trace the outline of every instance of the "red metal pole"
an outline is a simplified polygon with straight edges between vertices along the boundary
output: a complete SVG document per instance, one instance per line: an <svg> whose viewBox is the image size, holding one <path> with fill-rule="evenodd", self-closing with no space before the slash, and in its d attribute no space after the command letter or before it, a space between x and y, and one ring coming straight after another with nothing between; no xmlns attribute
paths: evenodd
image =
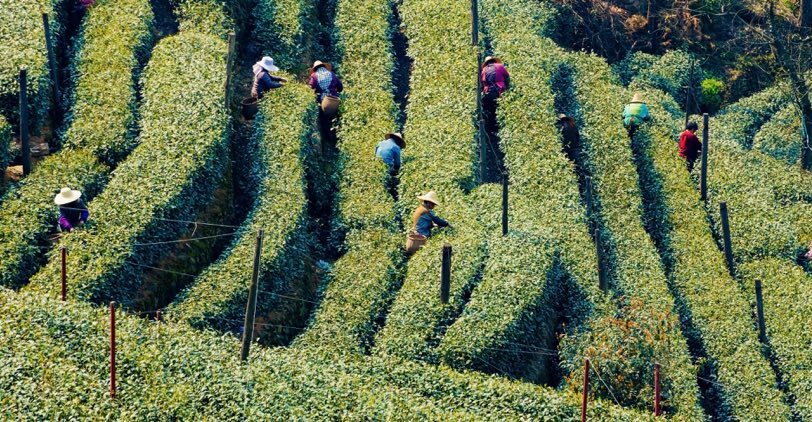
<svg viewBox="0 0 812 422"><path fill-rule="evenodd" d="M588 388L589 378L590 362L588 358L585 359L584 374L584 383L582 400L581 417L581 422L586 422L587 418L587 410Z"/></svg>
<svg viewBox="0 0 812 422"><path fill-rule="evenodd" d="M111 301L109 305L110 307L110 382L110 393L111 399L116 399L116 351L115 328L115 301Z"/></svg>
<svg viewBox="0 0 812 422"><path fill-rule="evenodd" d="M660 371L660 363L655 363L654 381L655 385L654 410L655 416L661 416L660 400L661 394Z"/></svg>
<svg viewBox="0 0 812 422"><path fill-rule="evenodd" d="M63 302L66 301L67 287L66 263L66 249L63 245L61 248L61 299Z"/></svg>

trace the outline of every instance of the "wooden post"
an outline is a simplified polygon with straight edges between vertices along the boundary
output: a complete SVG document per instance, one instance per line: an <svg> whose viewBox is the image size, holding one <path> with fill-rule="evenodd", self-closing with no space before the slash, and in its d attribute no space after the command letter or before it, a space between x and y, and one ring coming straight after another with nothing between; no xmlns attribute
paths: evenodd
<svg viewBox="0 0 812 422"><path fill-rule="evenodd" d="M478 26L479 21L478 12L478 0L472 0L471 5L472 29L472 45L477 46L479 41L478 34L479 31Z"/></svg>
<svg viewBox="0 0 812 422"><path fill-rule="evenodd" d="M587 409L588 391L589 379L590 361L586 357L584 365L584 379L582 399L581 416L581 421L586 422L587 418Z"/></svg>
<svg viewBox="0 0 812 422"><path fill-rule="evenodd" d="M654 374L655 391L654 404L654 416L661 416L661 409L660 405L661 395L660 367L660 363L655 363Z"/></svg>
<svg viewBox="0 0 812 422"><path fill-rule="evenodd" d="M65 246L60 247L61 257L61 299L64 303L66 301L67 287L66 259L66 250Z"/></svg>
<svg viewBox="0 0 812 422"><path fill-rule="evenodd" d="M55 121L52 127L57 127L57 123L61 118L61 92L59 80L58 63L57 63L53 46L53 41L50 32L49 18L47 13L42 13L42 19L43 23L46 48L50 72L53 88L54 119Z"/></svg>
<svg viewBox="0 0 812 422"><path fill-rule="evenodd" d="M228 48L226 72L226 78L224 90L225 90L225 107L227 111L230 106L230 92L231 76L233 69L233 59L235 47L236 38L234 33L229 33L228 40Z"/></svg>
<svg viewBox="0 0 812 422"><path fill-rule="evenodd" d="M707 175L708 165L709 143L709 117L708 113L703 113L702 151L701 162L701 172L700 185L701 195L700 197L702 201L707 201Z"/></svg>
<svg viewBox="0 0 812 422"><path fill-rule="evenodd" d="M763 302L762 285L760 280L755 280L755 288L757 311L759 338L762 343L766 343L767 342L765 321L764 316Z"/></svg>
<svg viewBox="0 0 812 422"><path fill-rule="evenodd" d="M607 290L607 283L604 262L601 237L600 230L598 227L595 227L594 232L594 238L596 250L596 254L597 262L598 269L599 287L601 291L606 292Z"/></svg>
<svg viewBox="0 0 812 422"><path fill-rule="evenodd" d="M254 324L256 308L256 301L258 292L257 283L258 277L263 236L265 231L261 229L257 232L252 276L246 309L243 334L240 360L245 361L248 357L250 349L250 345L253 339Z"/></svg>
<svg viewBox="0 0 812 422"><path fill-rule="evenodd" d="M452 247L450 244L444 244L442 250L441 284L440 293L440 299L442 304L447 304L449 300L450 290L451 261Z"/></svg>
<svg viewBox="0 0 812 422"><path fill-rule="evenodd" d="M31 169L29 127L29 123L27 91L27 69L21 66L19 76L19 87L20 91L19 96L19 134L22 147L22 157L23 173L26 177L30 173Z"/></svg>
<svg viewBox="0 0 812 422"><path fill-rule="evenodd" d="M156 312L156 316L155 318L157 322L161 322L162 320L162 310L160 309L159 308Z"/></svg>
<svg viewBox="0 0 812 422"><path fill-rule="evenodd" d="M720 202L720 211L723 234L723 241L725 257L727 262L730 275L735 278L736 277L735 264L732 251L731 240L731 236L730 232L728 210L726 202Z"/></svg>
<svg viewBox="0 0 812 422"><path fill-rule="evenodd" d="M502 234L503 236L507 235L508 231L508 182L508 174L505 172L502 177Z"/></svg>
<svg viewBox="0 0 812 422"><path fill-rule="evenodd" d="M116 302L112 300L109 304L110 312L110 395L111 399L116 399L116 333L115 329L116 327L115 312Z"/></svg>

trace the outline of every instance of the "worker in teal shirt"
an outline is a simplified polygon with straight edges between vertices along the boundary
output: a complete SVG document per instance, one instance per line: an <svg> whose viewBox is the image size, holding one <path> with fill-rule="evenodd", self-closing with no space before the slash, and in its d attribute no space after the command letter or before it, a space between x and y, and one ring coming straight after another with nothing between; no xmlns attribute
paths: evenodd
<svg viewBox="0 0 812 422"><path fill-rule="evenodd" d="M633 137L639 126L650 119L649 111L641 93L635 93L630 103L625 106L622 114L624 127L626 127L629 138Z"/></svg>

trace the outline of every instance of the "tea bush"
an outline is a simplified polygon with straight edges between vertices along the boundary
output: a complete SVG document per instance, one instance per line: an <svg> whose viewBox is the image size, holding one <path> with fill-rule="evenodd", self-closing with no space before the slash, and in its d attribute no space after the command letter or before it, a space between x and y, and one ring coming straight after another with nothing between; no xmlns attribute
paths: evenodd
<svg viewBox="0 0 812 422"><path fill-rule="evenodd" d="M142 268L132 264L148 265L169 247L162 242L177 239L185 226L160 219L190 220L202 206L208 203L224 169L229 131L229 119L223 105L227 45L221 40L204 34L182 33L163 39L156 48L144 73L143 104L141 111L141 133L139 145L118 168L104 192L88 204L93 223L87 228L62 237L61 242L71 253L72 281L71 296L84 300L100 301L109 298L124 300L139 281ZM36 291L54 292L59 271L59 259L55 256L45 268L31 280ZM196 89L189 91L187 69L196 68Z"/></svg>
<svg viewBox="0 0 812 422"><path fill-rule="evenodd" d="M808 328L812 322L812 312L809 307L812 300L809 288L812 278L799 266L788 260L770 259L743 264L740 269L744 285L751 304L755 303L754 282L759 279L762 283L766 332L777 367L781 372L790 394L794 400L793 413L805 421L812 416L812 400L807 394L812 388L812 351L809 346L812 342L812 336Z"/></svg>
<svg viewBox="0 0 812 422"><path fill-rule="evenodd" d="M86 203L104 188L113 166L137 144L137 124L136 83L153 42L151 31L153 20L152 10L148 0L123 0L119 1L99 1L87 12L81 37L77 39L74 49L77 53L71 65L75 89L72 95L72 108L67 116L66 144L59 153L46 157L16 189L6 195L0 208L0 227L5 228L0 235L0 285L19 286L25 283L43 263L43 249L48 246L47 238L56 226L58 212L53 203L53 196L63 185L82 191Z"/></svg>
<svg viewBox="0 0 812 422"><path fill-rule="evenodd" d="M755 415L759 418L786 419L789 415L768 362L760 353L760 346L750 319L751 311L749 304L731 276L707 222L705 213L683 159L679 158L677 145L673 141L673 125L669 118L660 119L666 113L655 104L651 109L655 119L649 130L641 131L636 140L637 153L645 158L647 175L641 174L640 185L647 185L647 190L658 196L651 200L662 204L664 221L652 225L662 239L661 253L670 268L669 275L673 288L680 298L679 304L684 307L682 314L691 316L692 335L700 339L708 356L709 362L720 384L720 393L731 408L718 410L730 412L730 416L742 420ZM651 90L646 92L647 98L654 98L665 94Z"/></svg>
<svg viewBox="0 0 812 422"><path fill-rule="evenodd" d="M236 331L241 325L226 320L241 321L251 278L257 230L263 229L265 233L260 259L261 278L258 282L259 289L273 292L284 290L292 281L303 278L304 268L309 242L306 231L307 207L303 163L304 157L313 154L314 141L313 137L316 106L308 87L292 83L267 95L260 104L260 111L254 123L256 129L252 142L255 146L253 155L258 157L252 173L260 182L257 199L230 246L217 261L204 270L187 289L178 296L168 312L174 319L186 321L199 328L212 326ZM258 303L258 313L275 304L266 296Z"/></svg>
<svg viewBox="0 0 812 422"><path fill-rule="evenodd" d="M314 38L320 29L317 19L316 2L308 0L258 0L253 12L256 24L252 36L263 47L263 54L272 56L279 67L283 69L288 69L293 73L298 73L311 64L305 62L307 54L316 55L312 50L317 47Z"/></svg>
<svg viewBox="0 0 812 422"><path fill-rule="evenodd" d="M800 115L797 108L793 105L789 105L776 113L773 117L762 126L754 137L753 148L775 158L783 161L791 165L798 165L801 151L801 144L803 139Z"/></svg>
<svg viewBox="0 0 812 422"><path fill-rule="evenodd" d="M30 1L6 2L0 8L0 31L0 57L4 57L0 64L0 113L16 124L19 119L19 71L21 67L27 67L29 114L32 127L39 128L47 116L52 95L42 17L41 13L48 13L52 41L56 44L61 42L65 20L66 0L28 0Z"/></svg>

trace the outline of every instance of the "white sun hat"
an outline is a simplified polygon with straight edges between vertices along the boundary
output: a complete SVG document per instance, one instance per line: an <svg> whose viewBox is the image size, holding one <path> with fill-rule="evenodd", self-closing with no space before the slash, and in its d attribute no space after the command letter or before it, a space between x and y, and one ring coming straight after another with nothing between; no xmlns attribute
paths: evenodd
<svg viewBox="0 0 812 422"><path fill-rule="evenodd" d="M271 57L267 56L264 56L258 63L261 67L269 72L275 72L280 71L278 67L274 65L274 61Z"/></svg>
<svg viewBox="0 0 812 422"><path fill-rule="evenodd" d="M68 187L63 187L60 191L60 193L55 196L54 200L55 204L59 205L63 205L71 203L77 200L81 197L81 192L78 190L73 190Z"/></svg>
<svg viewBox="0 0 812 422"><path fill-rule="evenodd" d="M433 191L429 191L427 194L420 196L417 197L417 199L430 202L438 206L440 205L439 200L437 194Z"/></svg>

